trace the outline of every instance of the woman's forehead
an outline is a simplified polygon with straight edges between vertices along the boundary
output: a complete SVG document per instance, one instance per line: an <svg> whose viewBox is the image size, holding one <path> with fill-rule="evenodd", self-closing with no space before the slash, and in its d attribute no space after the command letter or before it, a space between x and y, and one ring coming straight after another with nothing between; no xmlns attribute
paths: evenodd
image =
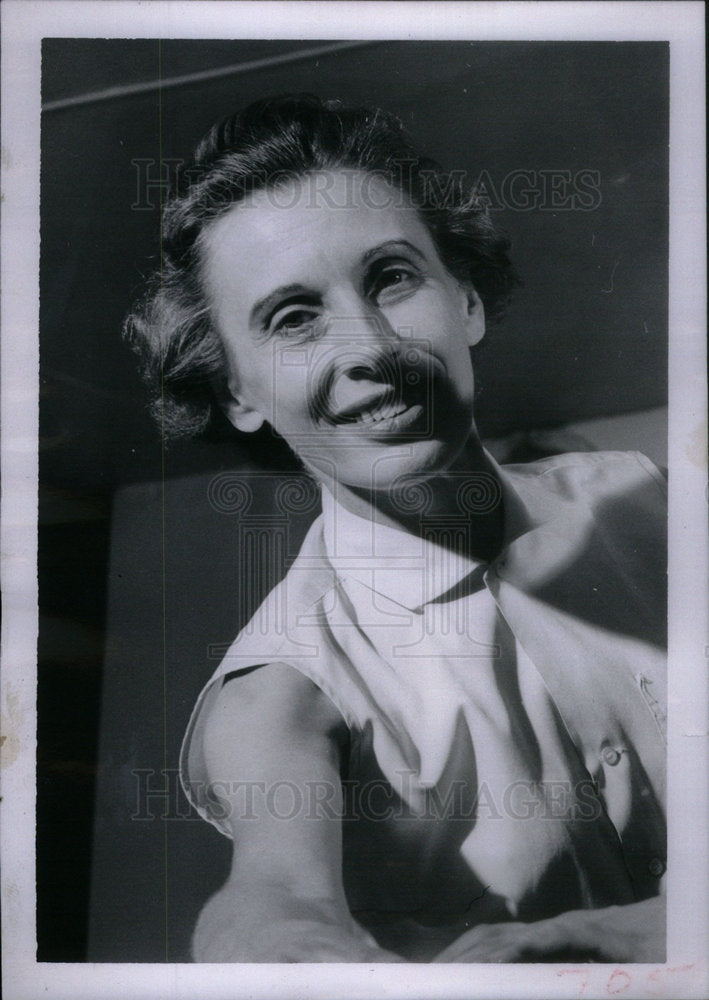
<svg viewBox="0 0 709 1000"><path fill-rule="evenodd" d="M282 210L299 209L330 211L341 211L349 209L361 209L379 211L394 209L409 209L413 206L408 196L381 171L369 172L360 169L343 167L329 170L310 171L298 176L274 177L270 182L256 190L241 203L243 208L251 205L255 208L267 206Z"/></svg>
<svg viewBox="0 0 709 1000"><path fill-rule="evenodd" d="M429 232L408 197L379 175L350 170L338 170L313 173L279 182L276 186L259 189L212 223L204 235L205 264L212 274L236 259L250 271L254 265L263 262L274 268L282 261L295 255L305 263L310 257L323 257L327 260L355 258L380 242L404 239L415 244L425 254L435 253Z"/></svg>

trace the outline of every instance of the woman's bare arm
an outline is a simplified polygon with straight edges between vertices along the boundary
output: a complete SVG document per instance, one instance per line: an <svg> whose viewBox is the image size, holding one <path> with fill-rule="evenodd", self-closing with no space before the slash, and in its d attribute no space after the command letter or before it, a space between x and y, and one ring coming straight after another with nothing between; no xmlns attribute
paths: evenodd
<svg viewBox="0 0 709 1000"><path fill-rule="evenodd" d="M203 907L193 938L193 957L200 962L224 962L401 961L397 956L383 950L351 917L346 902L341 873L342 861L340 751L343 744L343 719L329 700L311 681L284 664L269 664L225 682L206 722L204 744L208 775L234 839L233 863L227 883Z"/></svg>

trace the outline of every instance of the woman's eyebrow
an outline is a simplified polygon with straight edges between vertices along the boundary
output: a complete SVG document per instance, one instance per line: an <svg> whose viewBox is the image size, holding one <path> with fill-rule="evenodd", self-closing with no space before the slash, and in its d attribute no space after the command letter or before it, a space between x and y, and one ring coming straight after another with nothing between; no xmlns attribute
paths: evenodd
<svg viewBox="0 0 709 1000"><path fill-rule="evenodd" d="M283 299L301 294L312 298L314 293L298 282L280 286L256 302L249 313L249 323L253 325L261 322ZM386 241L367 250L362 256L361 261L365 264L375 257L398 250L407 250L422 262L426 261L425 254L406 239L395 239Z"/></svg>
<svg viewBox="0 0 709 1000"><path fill-rule="evenodd" d="M404 249L409 251L422 262L425 262L426 258L423 252L407 240L403 239L394 239L382 243L366 251L362 257L362 262L366 263L373 258L382 254Z"/></svg>
<svg viewBox="0 0 709 1000"><path fill-rule="evenodd" d="M314 293L298 283L292 283L278 287L256 302L252 308L249 315L249 321L251 325L260 322L285 298L291 297L295 295L304 295L312 298Z"/></svg>

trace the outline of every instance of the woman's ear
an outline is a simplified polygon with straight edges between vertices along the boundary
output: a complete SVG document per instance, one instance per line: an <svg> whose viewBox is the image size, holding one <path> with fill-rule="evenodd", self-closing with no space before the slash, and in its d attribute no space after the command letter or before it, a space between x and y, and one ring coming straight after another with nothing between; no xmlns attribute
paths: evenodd
<svg viewBox="0 0 709 1000"><path fill-rule="evenodd" d="M256 410L250 407L241 400L238 395L238 389L225 382L215 387L216 397L221 408L232 425L240 431L246 433L252 433L260 429L265 421L263 416Z"/></svg>
<svg viewBox="0 0 709 1000"><path fill-rule="evenodd" d="M484 337L486 328L485 319L485 312L483 303L475 289L470 285L464 289L466 300L466 323L468 346L473 347L477 345Z"/></svg>

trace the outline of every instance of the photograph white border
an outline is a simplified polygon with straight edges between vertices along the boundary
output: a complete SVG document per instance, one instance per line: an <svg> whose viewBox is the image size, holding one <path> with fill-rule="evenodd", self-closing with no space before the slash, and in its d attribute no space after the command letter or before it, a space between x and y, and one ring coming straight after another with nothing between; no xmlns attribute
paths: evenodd
<svg viewBox="0 0 709 1000"><path fill-rule="evenodd" d="M118 997L203 998L332 997L549 998L611 996L705 998L707 994L709 879L707 864L707 664L709 660L707 582L705 124L704 103L704 5L696 2L560 3L258 2L195 0L169 3L126 0L6 0L2 5L2 514L2 804L1 808L3 984L7 1000ZM36 742L38 330L40 47L41 37L352 39L669 41L671 47L669 375L670 533L670 747L668 960L663 966L553 965L272 965L224 966L149 964L36 963L35 953L35 750Z"/></svg>

